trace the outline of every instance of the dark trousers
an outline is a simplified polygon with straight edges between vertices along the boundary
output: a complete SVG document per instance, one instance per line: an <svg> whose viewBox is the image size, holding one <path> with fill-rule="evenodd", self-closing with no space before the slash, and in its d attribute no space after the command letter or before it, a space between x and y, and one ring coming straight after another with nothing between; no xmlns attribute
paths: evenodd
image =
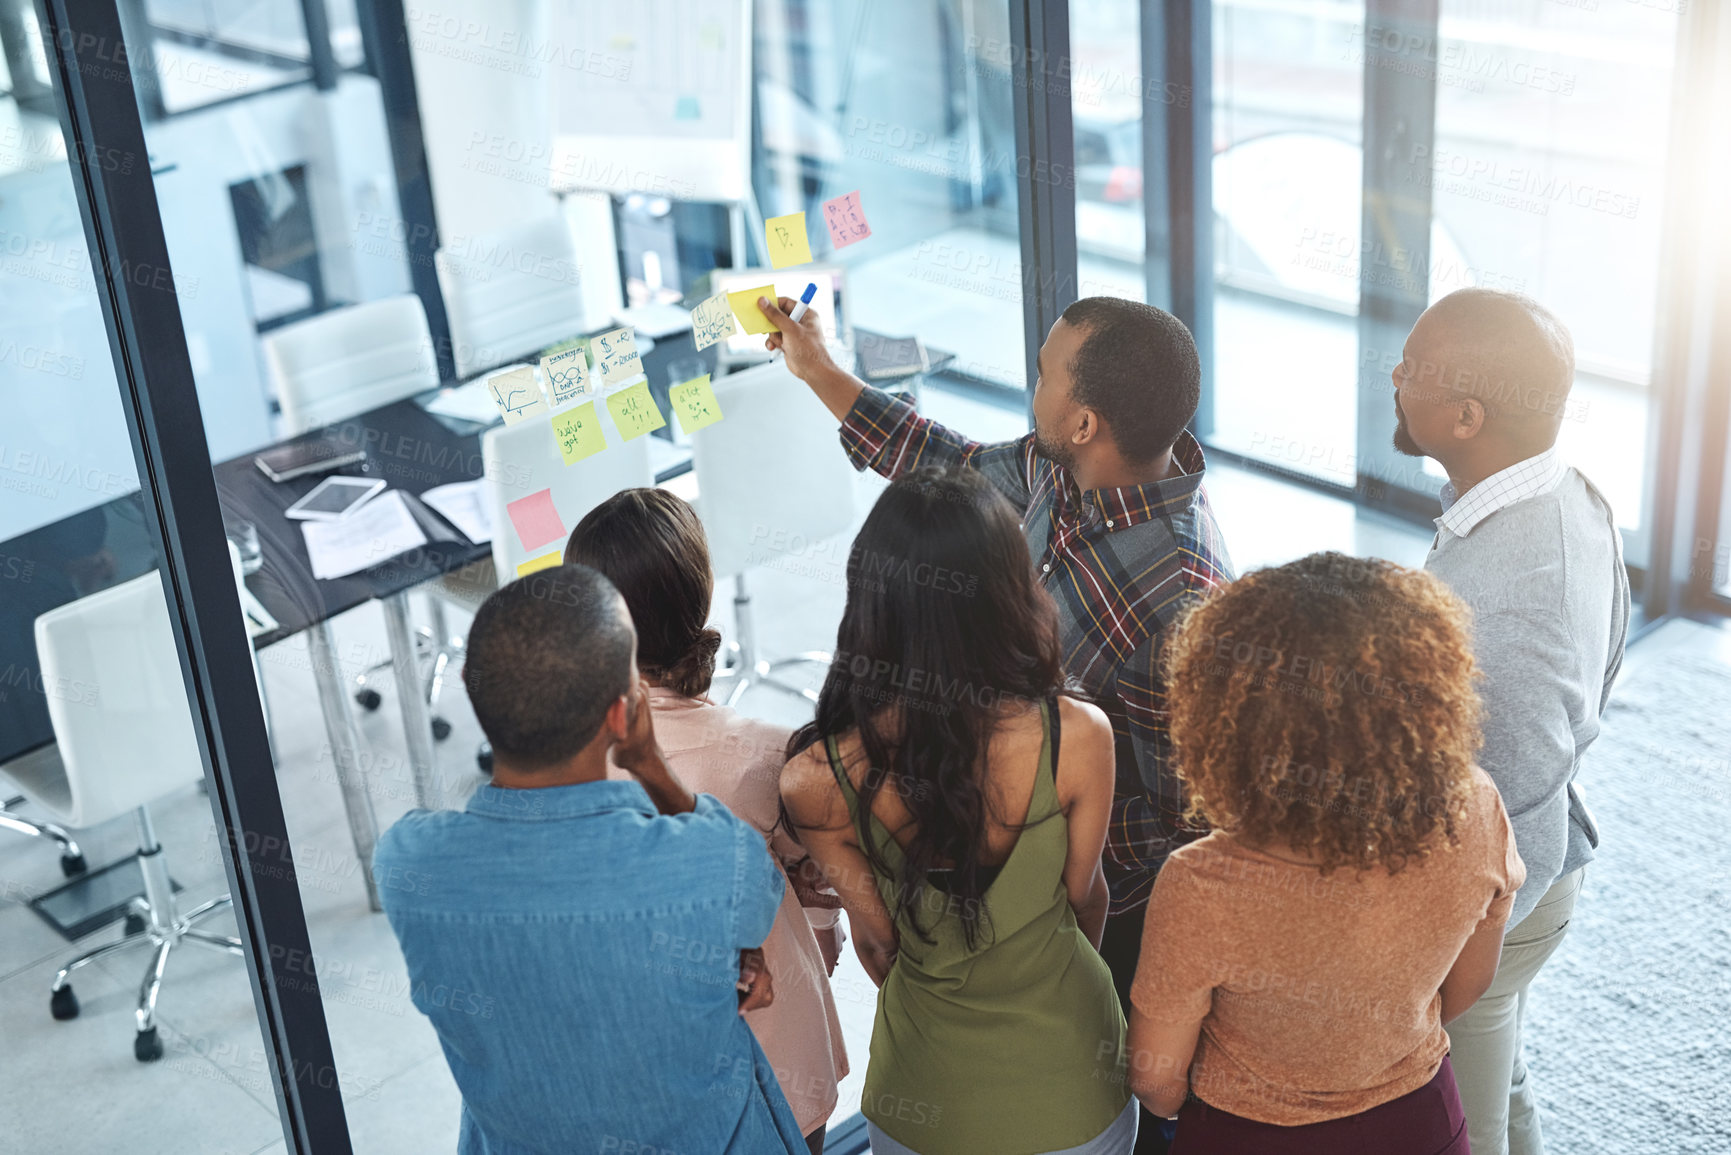
<svg viewBox="0 0 1731 1155"><path fill-rule="evenodd" d="M1146 909L1145 903L1131 911L1108 917L1103 933L1100 954L1110 969L1122 1008L1128 1020L1131 1011L1130 990L1139 959ZM1151 1114L1145 1107L1140 1107L1139 1131L1134 1151L1136 1155L1167 1155L1172 1124Z"/></svg>
<svg viewBox="0 0 1731 1155"><path fill-rule="evenodd" d="M1356 1115L1302 1126L1284 1127L1258 1122L1221 1111L1192 1096L1179 1113L1177 1135L1171 1149L1174 1155L1236 1155L1253 1151L1260 1155L1470 1155L1468 1132L1449 1061L1446 1056L1430 1082L1417 1090Z"/></svg>

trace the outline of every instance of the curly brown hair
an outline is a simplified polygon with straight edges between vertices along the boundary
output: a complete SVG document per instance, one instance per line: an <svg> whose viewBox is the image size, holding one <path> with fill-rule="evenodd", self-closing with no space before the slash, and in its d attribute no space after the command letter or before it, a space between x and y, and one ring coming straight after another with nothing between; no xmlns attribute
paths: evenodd
<svg viewBox="0 0 1731 1155"><path fill-rule="evenodd" d="M1260 845L1274 843L1317 855L1325 873L1341 865L1397 871L1446 842L1452 846L1470 788L1470 771L1482 739L1467 607L1438 578L1394 563L1327 552L1249 574L1211 594L1184 617L1167 644L1166 663L1171 736L1188 795L1187 816Z"/></svg>

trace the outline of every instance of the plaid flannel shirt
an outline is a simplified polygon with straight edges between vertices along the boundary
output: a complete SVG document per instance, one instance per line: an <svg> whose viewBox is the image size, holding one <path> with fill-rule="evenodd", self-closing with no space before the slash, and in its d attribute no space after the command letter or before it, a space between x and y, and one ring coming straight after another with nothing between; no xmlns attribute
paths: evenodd
<svg viewBox="0 0 1731 1155"><path fill-rule="evenodd" d="M1144 904L1167 854L1204 832L1183 822L1184 798L1172 764L1161 663L1162 636L1179 611L1202 593L1233 578L1231 563L1202 486L1205 462L1199 443L1186 431L1173 449L1184 476L1143 485L1081 492L1063 467L1037 454L1032 433L1010 442L975 443L918 414L907 401L867 387L840 428L841 443L854 464L893 479L919 466L970 467L979 470L1018 511L1039 579L1056 601L1065 669L1109 713L1117 741L1116 788L1104 862L1114 915Z"/></svg>

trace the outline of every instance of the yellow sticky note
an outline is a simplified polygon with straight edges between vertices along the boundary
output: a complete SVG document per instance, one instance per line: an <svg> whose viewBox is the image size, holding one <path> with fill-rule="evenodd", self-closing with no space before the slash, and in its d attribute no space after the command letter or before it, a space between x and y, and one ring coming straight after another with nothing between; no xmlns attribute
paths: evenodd
<svg viewBox="0 0 1731 1155"><path fill-rule="evenodd" d="M692 311L693 331L696 348L700 350L731 336L739 330L724 294L717 294L701 302Z"/></svg>
<svg viewBox="0 0 1731 1155"><path fill-rule="evenodd" d="M811 262L812 258L806 230L804 211L768 219L765 224L767 247L772 268L781 268Z"/></svg>
<svg viewBox="0 0 1731 1155"><path fill-rule="evenodd" d="M527 560L517 566L516 575L520 578L541 570L559 566L562 562L562 550L556 550L551 553Z"/></svg>
<svg viewBox="0 0 1731 1155"><path fill-rule="evenodd" d="M596 352L597 370L604 384L617 384L643 374L643 370L631 328L618 328L592 337L592 346Z"/></svg>
<svg viewBox="0 0 1731 1155"><path fill-rule="evenodd" d="M723 417L708 374L699 377L674 386L670 391L670 404L683 431L688 434L719 422Z"/></svg>
<svg viewBox="0 0 1731 1155"><path fill-rule="evenodd" d="M666 423L650 393L646 380L611 394L607 399L608 408L616 423L624 440L629 441L641 435L664 427Z"/></svg>
<svg viewBox="0 0 1731 1155"><path fill-rule="evenodd" d="M554 434L565 464L570 466L606 448L605 438L593 400L557 413L550 419Z"/></svg>
<svg viewBox="0 0 1731 1155"><path fill-rule="evenodd" d="M727 294L729 306L739 321L743 332L747 334L765 334L777 332L776 327L764 316L756 302L760 296L774 303L778 298L774 285L770 284L757 288L730 292Z"/></svg>

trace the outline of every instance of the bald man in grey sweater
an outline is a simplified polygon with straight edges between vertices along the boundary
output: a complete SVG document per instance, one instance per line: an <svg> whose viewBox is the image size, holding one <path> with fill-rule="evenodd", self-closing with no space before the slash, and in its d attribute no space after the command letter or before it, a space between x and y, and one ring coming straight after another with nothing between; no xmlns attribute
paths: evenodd
<svg viewBox="0 0 1731 1155"><path fill-rule="evenodd" d="M1394 373L1398 450L1435 459L1449 473L1435 540L1425 564L1472 608L1475 655L1483 671L1484 743L1479 760L1501 791L1528 875L1509 918L1496 979L1481 1001L1449 1025L1451 1056L1475 1155L1541 1155L1543 1144L1533 1090L1521 1054L1521 1026L1531 980L1562 943L1598 833L1575 779L1621 663L1631 605L1617 527L1607 502L1585 477L1559 459L1555 444L1575 371L1572 341L1562 323L1535 301L1513 294L1471 288L1448 295L1421 315Z"/></svg>

